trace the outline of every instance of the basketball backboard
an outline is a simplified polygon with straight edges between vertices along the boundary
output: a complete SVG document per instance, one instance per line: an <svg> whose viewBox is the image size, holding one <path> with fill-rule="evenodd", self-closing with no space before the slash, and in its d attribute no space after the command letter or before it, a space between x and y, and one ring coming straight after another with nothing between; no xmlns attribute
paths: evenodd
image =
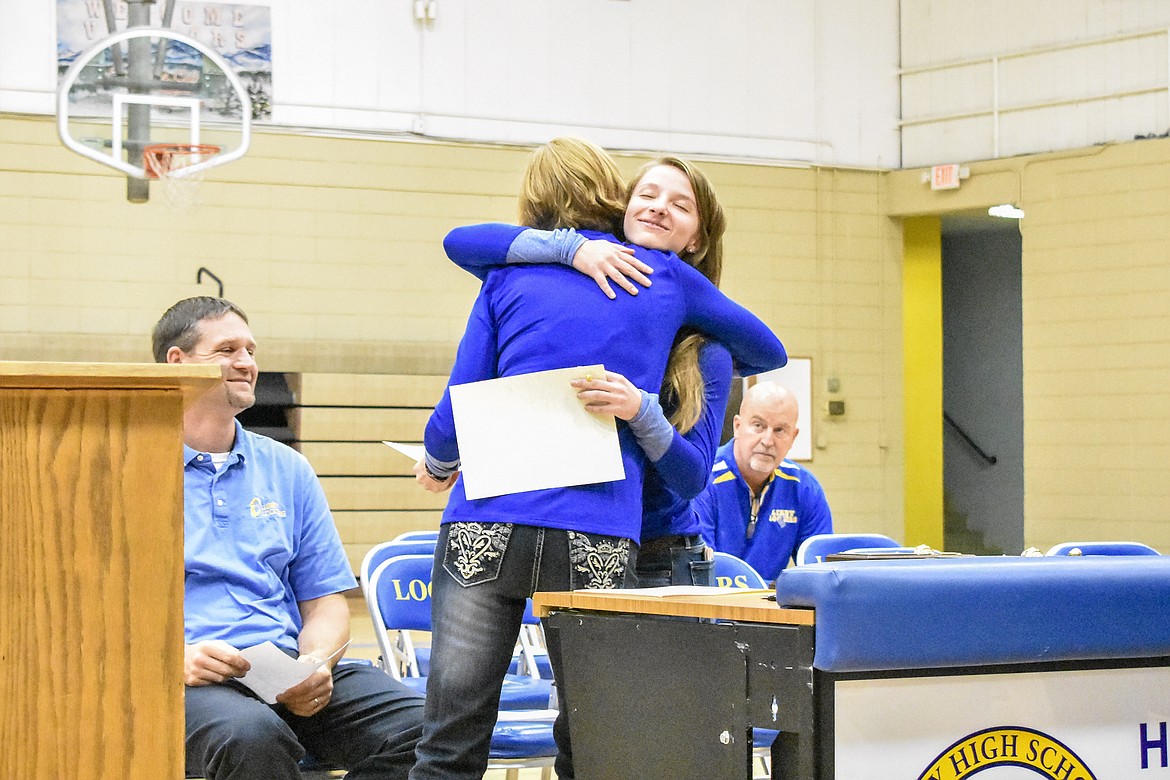
<svg viewBox="0 0 1170 780"><path fill-rule="evenodd" d="M190 177L244 156L250 142L252 107L248 91L230 65L218 53L193 38L162 28L134 27L102 39L77 57L62 77L58 91L58 129L62 142L73 151L124 173L133 180L147 181L159 175L143 158L148 147L163 144L215 149L191 164L170 170L171 177ZM131 180L130 200L145 200L145 185L135 186Z"/></svg>

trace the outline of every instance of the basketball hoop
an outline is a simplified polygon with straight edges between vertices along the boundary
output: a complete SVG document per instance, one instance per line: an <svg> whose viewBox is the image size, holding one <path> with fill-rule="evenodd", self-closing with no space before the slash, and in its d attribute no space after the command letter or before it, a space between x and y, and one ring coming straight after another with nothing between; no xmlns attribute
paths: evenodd
<svg viewBox="0 0 1170 780"><path fill-rule="evenodd" d="M205 167L194 167L220 153L220 146L204 144L187 144L161 143L146 145L143 152L143 167L148 176L162 182L168 204L174 209L185 209L197 204L200 186L204 176Z"/></svg>

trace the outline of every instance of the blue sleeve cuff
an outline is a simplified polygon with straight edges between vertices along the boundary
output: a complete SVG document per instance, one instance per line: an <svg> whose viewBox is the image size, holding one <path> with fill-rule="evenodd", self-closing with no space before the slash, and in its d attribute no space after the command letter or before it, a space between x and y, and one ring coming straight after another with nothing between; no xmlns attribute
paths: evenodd
<svg viewBox="0 0 1170 780"><path fill-rule="evenodd" d="M555 263L570 265L576 252L587 240L573 229L565 228L549 231L530 228L520 233L510 245L505 259L509 264L524 263L528 264Z"/></svg>
<svg viewBox="0 0 1170 780"><path fill-rule="evenodd" d="M674 429L666 418L660 405L657 394L641 391L642 397L641 407L636 415L628 423L639 444L651 462L656 462L661 459L673 442Z"/></svg>
<svg viewBox="0 0 1170 780"><path fill-rule="evenodd" d="M446 462L437 460L429 453L424 451L424 462L426 470L432 477L436 477L442 480L448 478L459 470L460 463L458 460Z"/></svg>

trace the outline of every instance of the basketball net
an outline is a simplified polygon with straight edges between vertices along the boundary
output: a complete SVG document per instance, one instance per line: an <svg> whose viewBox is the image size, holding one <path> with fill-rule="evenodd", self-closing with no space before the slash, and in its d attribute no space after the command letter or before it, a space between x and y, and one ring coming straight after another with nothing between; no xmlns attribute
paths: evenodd
<svg viewBox="0 0 1170 780"><path fill-rule="evenodd" d="M143 154L144 161L143 168L150 177L159 181L162 186L166 202L171 209L178 211L187 210L198 204L201 186L205 170L185 171L190 167L212 157L220 152L220 147L206 144L152 144L145 147Z"/></svg>

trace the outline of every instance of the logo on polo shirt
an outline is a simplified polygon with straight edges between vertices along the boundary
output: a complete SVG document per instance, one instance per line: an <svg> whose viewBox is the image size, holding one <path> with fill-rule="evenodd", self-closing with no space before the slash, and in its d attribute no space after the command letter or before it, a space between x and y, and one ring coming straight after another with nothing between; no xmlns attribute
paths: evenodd
<svg viewBox="0 0 1170 780"><path fill-rule="evenodd" d="M970 734L951 745L919 776L918 780L961 780L994 767L1023 767L1051 780L1096 780L1096 776L1071 749L1053 737L1033 729L1017 726L992 727ZM993 771L986 776L991 780L997 774Z"/></svg>
<svg viewBox="0 0 1170 780"><path fill-rule="evenodd" d="M797 520L796 511L792 509L773 509L768 519L769 522L777 524L782 528L788 524L796 524Z"/></svg>
<svg viewBox="0 0 1170 780"><path fill-rule="evenodd" d="M250 512L253 518L270 517L275 517L284 518L287 514L278 501L264 501L258 497L254 497L249 504Z"/></svg>

